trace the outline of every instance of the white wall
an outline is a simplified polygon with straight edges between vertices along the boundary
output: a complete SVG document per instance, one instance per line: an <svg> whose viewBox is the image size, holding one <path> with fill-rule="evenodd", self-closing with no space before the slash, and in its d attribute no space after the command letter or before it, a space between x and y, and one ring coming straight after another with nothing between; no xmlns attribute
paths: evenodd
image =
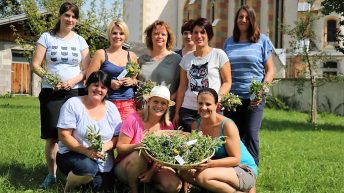
<svg viewBox="0 0 344 193"><path fill-rule="evenodd" d="M183 13L183 7L186 0L158 0L160 1L152 0L134 0L130 1L123 1L124 13L123 19L128 25L130 33L129 41L138 42L144 42L144 32L145 28L151 24L156 20L162 20L168 23L171 28L176 36L180 45L181 45L181 38L179 34L180 32L179 26L181 26Z"/></svg>
<svg viewBox="0 0 344 193"><path fill-rule="evenodd" d="M331 112L341 115L344 115L344 83L333 82L327 83L321 87L318 87L318 112L324 111L328 111L331 106ZM272 91L273 96L277 96L279 95L284 97L288 97L298 103L298 110L305 111L309 111L311 104L311 90L310 83L306 82L304 86L304 90L301 95L297 93L297 86L295 85L296 81L291 79L288 80L286 79L281 80L273 86ZM335 112L335 110L338 106L338 108Z"/></svg>

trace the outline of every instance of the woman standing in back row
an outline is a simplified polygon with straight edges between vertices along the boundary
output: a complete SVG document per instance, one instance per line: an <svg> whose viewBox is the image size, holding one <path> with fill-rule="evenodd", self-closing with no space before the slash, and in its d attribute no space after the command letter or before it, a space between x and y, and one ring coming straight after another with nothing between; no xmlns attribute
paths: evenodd
<svg viewBox="0 0 344 193"><path fill-rule="evenodd" d="M256 16L253 8L245 5L238 10L236 14L233 36L227 39L224 45L224 49L230 59L232 66L232 81L231 92L241 97L243 105L239 106L236 112L232 112L224 111L224 115L232 119L238 127L241 138L258 165L259 161L259 141L258 134L262 121L263 109L265 104L264 100L260 101L250 100L249 92L250 86L253 80L261 82L271 83L274 76L274 67L271 53L272 51L272 47L268 38L268 37L261 33L256 23Z"/></svg>
<svg viewBox="0 0 344 193"><path fill-rule="evenodd" d="M124 43L128 40L129 32L127 25L121 20L116 20L111 22L107 30L107 36L110 43L110 48L97 50L93 58L87 71L87 78L93 71L101 70L105 72L110 75L111 79L111 87L108 94L107 99L111 101L115 104L119 111L121 115L121 119L124 120L127 116L135 111L134 91L133 87L137 85L137 81L136 76L128 77L119 77L119 76L131 62L137 62L137 58L135 53L127 51L122 49Z"/></svg>
<svg viewBox="0 0 344 193"><path fill-rule="evenodd" d="M200 90L204 88L213 88L221 96L230 91L229 90L231 85L231 73L229 60L224 51L220 49L210 47L209 43L214 35L212 25L206 18L200 18L193 22L191 29L192 35L192 39L196 46L196 50L189 54L185 55L180 63L181 68L180 73L180 80L177 94L175 115L173 120L174 124L182 127L184 131L191 132L191 124L198 117L197 106L197 95Z"/></svg>
<svg viewBox="0 0 344 193"><path fill-rule="evenodd" d="M182 57L172 51L172 49L175 43L175 37L171 29L167 23L163 21L157 20L145 29L145 42L148 49L148 53L143 55L139 57L138 61L141 67L141 70L139 76L139 81L145 81L150 80L155 82L159 85L164 85L169 89L171 96L171 100L175 102L177 87L178 89L179 75L179 63ZM174 116L174 109L172 106L170 109L170 114Z"/></svg>
<svg viewBox="0 0 344 193"><path fill-rule="evenodd" d="M40 186L42 188L47 188L56 181L56 158L58 137L57 130L57 123L61 107L65 101L74 96L79 96L87 94L84 87L83 81L85 77L85 70L89 63L89 50L85 39L80 36L73 31L79 17L79 10L76 4L66 2L61 5L59 12L58 21L55 26L51 31L43 33L37 42L32 62L33 71L39 76L43 78L42 90L39 95L40 105L41 127L41 138L46 140L45 149L45 154L49 173L43 182ZM60 82L56 85L47 84L46 73L55 74L60 78ZM43 68L43 63L46 63L46 69ZM43 61L45 57L45 62Z"/></svg>

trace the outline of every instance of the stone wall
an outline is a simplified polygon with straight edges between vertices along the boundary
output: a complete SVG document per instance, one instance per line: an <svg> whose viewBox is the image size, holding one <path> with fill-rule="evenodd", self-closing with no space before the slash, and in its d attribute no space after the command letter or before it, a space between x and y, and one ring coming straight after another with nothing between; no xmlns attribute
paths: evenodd
<svg viewBox="0 0 344 193"><path fill-rule="evenodd" d="M5 44L0 44L0 86L0 95L4 94L8 92L11 92L11 74L12 58L11 49L6 49L6 48Z"/></svg>
<svg viewBox="0 0 344 193"><path fill-rule="evenodd" d="M305 82L304 87L303 85L304 91L300 94L297 92L296 79L282 79L277 83L273 86L272 91L273 96L277 96L280 98L282 98L289 103L288 105L298 110L305 111L309 111L311 107L311 91L310 82ZM334 113L340 115L344 115L344 82L329 82L324 85L320 87L318 87L317 92L318 97L317 100L318 108L318 112L329 112Z"/></svg>

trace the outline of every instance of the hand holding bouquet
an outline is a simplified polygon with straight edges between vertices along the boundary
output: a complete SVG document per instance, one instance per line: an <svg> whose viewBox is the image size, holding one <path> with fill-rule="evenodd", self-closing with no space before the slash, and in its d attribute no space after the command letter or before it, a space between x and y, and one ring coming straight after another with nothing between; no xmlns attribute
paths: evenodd
<svg viewBox="0 0 344 193"><path fill-rule="evenodd" d="M250 98L251 101L262 101L260 100L267 98L265 97L271 96L270 90L271 84L266 82L262 83L255 80L253 80L249 90Z"/></svg>
<svg viewBox="0 0 344 193"><path fill-rule="evenodd" d="M43 81L51 85L54 89L54 90L58 90L57 84L58 85L61 81L61 80L58 74L53 73L49 73L47 72L45 73L44 73L43 77Z"/></svg>
<svg viewBox="0 0 344 193"><path fill-rule="evenodd" d="M235 112L236 111L236 107L240 105L242 105L241 98L240 100L239 96L232 93L227 93L221 97L221 102L220 100L222 107L222 109L226 109L226 110Z"/></svg>
<svg viewBox="0 0 344 193"><path fill-rule="evenodd" d="M99 152L102 152L102 148L103 144L99 130L97 132L95 125L89 125L88 127L87 125L86 138L85 136L86 140L90 143L90 148ZM105 152L103 160L106 160L107 155Z"/></svg>
<svg viewBox="0 0 344 193"><path fill-rule="evenodd" d="M143 82L139 82L137 90L135 96L136 94L135 99L136 105L138 109L143 109L144 105L144 100L143 96L149 94L153 88L155 85L156 87L156 82L154 82L150 80Z"/></svg>

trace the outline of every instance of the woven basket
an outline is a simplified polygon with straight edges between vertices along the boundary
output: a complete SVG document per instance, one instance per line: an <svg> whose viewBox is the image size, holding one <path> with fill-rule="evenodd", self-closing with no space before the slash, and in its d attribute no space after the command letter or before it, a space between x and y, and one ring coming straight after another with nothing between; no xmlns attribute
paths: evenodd
<svg viewBox="0 0 344 193"><path fill-rule="evenodd" d="M191 169L196 167L203 163L208 161L215 153L215 149L210 156L199 162L191 164L182 164L184 165L177 164L173 164L162 161L154 157L150 154L149 150L145 149L144 150L145 154L155 162L160 164L164 166L170 167L175 169L184 170ZM160 130L155 132L154 131L154 135L178 135L178 136L186 138L191 133L181 131L179 130Z"/></svg>

